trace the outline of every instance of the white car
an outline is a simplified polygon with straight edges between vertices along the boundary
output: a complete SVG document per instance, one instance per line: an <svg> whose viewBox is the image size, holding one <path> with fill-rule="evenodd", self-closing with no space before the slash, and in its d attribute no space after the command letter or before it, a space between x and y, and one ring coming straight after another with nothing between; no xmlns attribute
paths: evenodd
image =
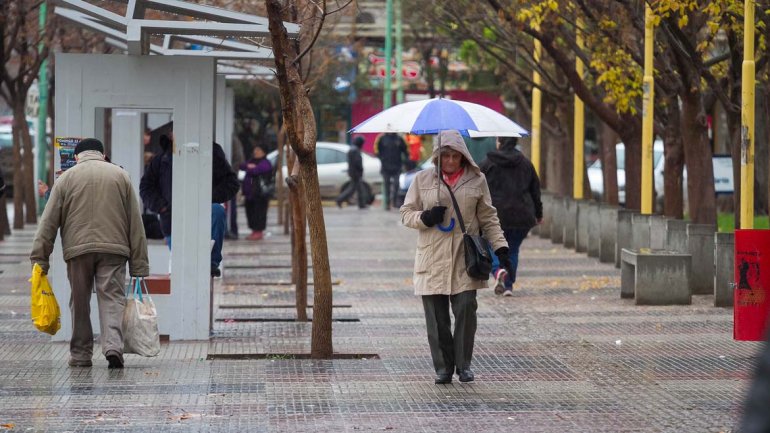
<svg viewBox="0 0 770 433"><path fill-rule="evenodd" d="M654 185L658 200L662 200L664 187L663 178L664 169L663 146L663 142L659 139L654 141L653 148L653 167ZM618 194L618 200L620 204L625 204L625 148L623 143L616 143L616 150L617 172ZM599 199L603 198L603 176L601 160L597 160L587 168L587 175L594 198Z"/></svg>
<svg viewBox="0 0 770 433"><path fill-rule="evenodd" d="M336 197L344 186L349 180L348 174L347 153L350 149L350 145L330 142L316 142L316 151L317 167L321 198L327 199ZM364 171L364 179L375 193L379 191L382 181L380 170L381 164L379 159L366 153L362 152L362 156ZM270 152L267 156L274 168L277 157L277 150ZM283 177L287 177L287 166L283 164Z"/></svg>

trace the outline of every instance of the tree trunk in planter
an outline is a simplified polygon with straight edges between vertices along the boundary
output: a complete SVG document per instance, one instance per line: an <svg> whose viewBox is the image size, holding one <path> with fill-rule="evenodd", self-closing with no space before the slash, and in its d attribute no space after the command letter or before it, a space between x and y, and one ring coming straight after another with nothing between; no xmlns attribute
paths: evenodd
<svg viewBox="0 0 770 433"><path fill-rule="evenodd" d="M12 159L14 171L13 176L13 198L14 218L13 229L23 229L24 225L24 190L23 186L24 180L22 158L21 151L22 145L19 132L13 132L12 137L13 144L12 151ZM13 128L17 129L16 123L15 119ZM22 121L26 118L21 117Z"/></svg>
<svg viewBox="0 0 770 433"><path fill-rule="evenodd" d="M311 359L329 359L333 356L332 333L332 290L326 234L317 173L315 148L316 144L316 122L307 91L294 59L298 54L298 49L289 39L282 21L283 10L287 10L279 0L266 0L268 19L276 67L276 75L280 90L282 109L288 140L297 157L300 168L300 177L304 190L304 195L310 232L314 283L314 305L311 344ZM303 31L313 27L303 20Z"/></svg>
<svg viewBox="0 0 770 433"><path fill-rule="evenodd" d="M626 209L637 210L641 210L641 123L637 117L627 114L622 116L626 127L617 131L624 145L625 197L625 205Z"/></svg>
<svg viewBox="0 0 770 433"><path fill-rule="evenodd" d="M716 204L713 171L712 152L708 138L706 117L700 93L696 90L691 92L685 89L682 94L682 134L684 142L684 151L688 174L688 198L690 219L696 224L716 224Z"/></svg>
<svg viewBox="0 0 770 433"><path fill-rule="evenodd" d="M684 150L682 136L680 112L678 105L678 99L676 96L669 99L667 106L667 116L668 120L665 127L663 140L664 142L664 195L663 212L665 216L679 219L683 219L684 213L683 180L684 158Z"/></svg>
<svg viewBox="0 0 770 433"><path fill-rule="evenodd" d="M287 180L289 195L290 206L292 215L292 229L291 233L293 258L292 263L293 278L295 286L295 298L297 317L297 321L302 322L308 322L307 311L307 289L308 269L306 235L306 216L305 207L302 198L304 196L303 192L302 183L298 173L298 167L295 161L292 168L292 173Z"/></svg>

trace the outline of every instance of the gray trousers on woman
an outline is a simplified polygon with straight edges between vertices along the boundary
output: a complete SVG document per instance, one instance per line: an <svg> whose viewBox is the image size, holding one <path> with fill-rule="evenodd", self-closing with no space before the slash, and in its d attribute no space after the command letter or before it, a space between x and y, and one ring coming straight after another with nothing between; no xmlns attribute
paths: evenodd
<svg viewBox="0 0 770 433"><path fill-rule="evenodd" d="M422 297L426 320L428 340L435 370L437 374L453 374L455 370L469 369L471 365L475 335L477 327L477 309L476 290L470 290L454 295L427 295ZM454 335L451 331L451 321L449 313L450 302L455 321Z"/></svg>
<svg viewBox="0 0 770 433"><path fill-rule="evenodd" d="M70 307L72 318L72 336L70 344L71 359L79 361L91 360L93 351L93 335L90 317L90 302L92 290L96 289L99 313L101 348L104 355L109 349L123 354L123 344L122 319L125 305L125 279L127 258L119 255L99 253L87 253L67 260L67 270L71 288Z"/></svg>

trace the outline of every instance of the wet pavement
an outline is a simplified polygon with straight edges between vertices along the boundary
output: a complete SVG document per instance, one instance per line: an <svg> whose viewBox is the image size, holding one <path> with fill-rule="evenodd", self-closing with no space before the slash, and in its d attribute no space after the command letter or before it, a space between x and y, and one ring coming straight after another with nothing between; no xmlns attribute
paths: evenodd
<svg viewBox="0 0 770 433"><path fill-rule="evenodd" d="M712 296L694 296L691 306L641 307L619 297L619 270L532 235L524 241L520 262L519 279L513 297L503 298L486 289L479 292L479 321L473 367L477 381L465 384L434 385L421 302L412 294L411 279L415 240L414 231L401 227L397 212L326 207L325 212L334 287L334 349L341 359L317 361L301 358L310 352L311 324L294 322L289 239L275 223L275 208L269 216L271 236L260 242L226 241L223 279L216 280L214 333L209 342L171 341L155 359L126 354L125 370L108 370L106 360L97 355L92 368L68 368L68 344L50 342L30 324L28 254L35 227L18 232L0 244L0 430L45 432L90 431L163 431L314 432L349 431L458 432L735 432L743 397L759 345L732 341L732 309L714 308Z"/></svg>

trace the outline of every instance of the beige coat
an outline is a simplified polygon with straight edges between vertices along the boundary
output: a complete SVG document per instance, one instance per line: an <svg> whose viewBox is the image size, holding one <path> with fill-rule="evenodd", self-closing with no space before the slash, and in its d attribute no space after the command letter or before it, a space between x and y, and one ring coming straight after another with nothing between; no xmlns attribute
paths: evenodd
<svg viewBox="0 0 770 433"><path fill-rule="evenodd" d="M78 163L67 171L56 181L41 219L34 239L30 258L33 263L38 263L46 273L49 267L49 260L59 228L61 231L64 261L88 253L106 253L118 255L128 258L130 276L147 276L149 272L147 244L138 202L127 173L118 166L104 161L102 154L95 151L85 151L80 154Z"/></svg>
<svg viewBox="0 0 770 433"><path fill-rule="evenodd" d="M400 209L403 224L418 231L413 281L416 295L452 295L465 291L487 288L487 281L473 280L466 274L462 231L457 220L452 232L443 232L434 227L428 227L421 221L420 214L436 205L437 190L438 181L435 168L419 172L415 177L406 195L404 204ZM508 246L500 226L496 210L492 205L490 193L485 178L471 157L461 136L455 131L446 131L441 133L441 148L448 147L463 154L466 160L465 171L453 188L453 192L457 201L469 234L479 234L481 228L485 238L492 244L494 250ZM440 205L448 206L442 226L450 225L450 218L457 218L447 187L442 183L440 191ZM438 155L437 145L434 144L434 162Z"/></svg>

